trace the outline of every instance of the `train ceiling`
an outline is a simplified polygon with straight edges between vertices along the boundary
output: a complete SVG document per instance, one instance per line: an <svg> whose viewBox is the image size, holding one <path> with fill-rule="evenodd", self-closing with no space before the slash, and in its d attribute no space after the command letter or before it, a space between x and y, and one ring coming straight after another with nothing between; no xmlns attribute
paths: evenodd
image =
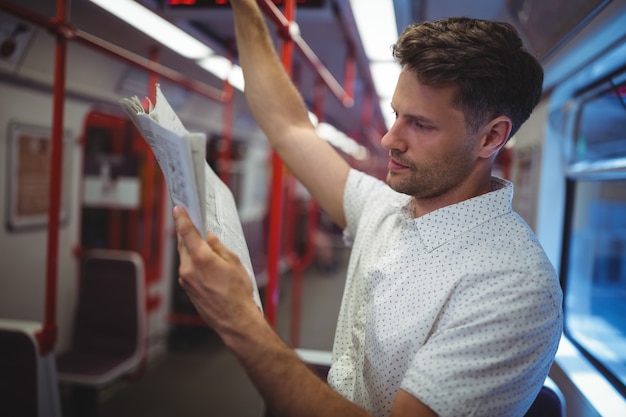
<svg viewBox="0 0 626 417"><path fill-rule="evenodd" d="M350 46L353 42L356 67L354 84L349 88L354 90L355 105L347 108L327 90L324 102L325 119L330 123L356 137L373 145L385 128L382 113L378 105L378 94L374 88L369 67L352 13L349 0L313 0L314 7L298 6L296 17L302 37L338 81L344 83L346 63L350 55ZM399 31L412 21L440 19L449 16L465 16L509 21L517 27L529 47L539 55L547 71L551 71L551 60L572 36L599 10L611 0L393 0ZM232 54L236 61L232 15L229 9L212 7L171 8L168 0L136 0L192 34L223 55ZM156 46L152 39L87 0L66 0L70 7L70 25L147 58ZM196 64L162 46L159 50L159 62L189 77L222 89L222 81L205 71ZM309 104L313 104L316 79L310 65L296 51L293 66L294 77ZM0 0L0 3L11 2L51 18L55 16L55 0ZM207 3L219 3L218 1L196 0ZM365 125L371 125L374 129L363 130ZM553 79L547 74L547 82ZM272 30L277 42L276 31Z"/></svg>

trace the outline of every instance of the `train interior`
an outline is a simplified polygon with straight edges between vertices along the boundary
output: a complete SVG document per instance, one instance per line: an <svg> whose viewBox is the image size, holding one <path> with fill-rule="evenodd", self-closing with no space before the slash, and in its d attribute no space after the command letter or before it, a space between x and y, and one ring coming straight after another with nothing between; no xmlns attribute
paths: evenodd
<svg viewBox="0 0 626 417"><path fill-rule="evenodd" d="M206 160L233 193L267 318L290 344L315 362L328 360L349 249L343 245L341 234L270 150L245 101L230 7L225 0L0 0L0 367L0 406L2 415L70 417L81 415L170 415L261 416L264 408L260 397L236 361L204 325L177 283L177 252L168 189L150 148L119 105L122 98L154 99L157 83L188 130L206 135ZM564 332L550 378L562 395L567 417L626 416L626 70L626 0L399 0L372 2L353 0L259 0L284 64L308 106L321 134L355 167L382 178L386 172L387 154L378 142L392 122L389 102L400 67L392 59L390 45L410 22L461 16L507 21L515 26L529 49L537 55L545 71L543 95L535 111L498 157L495 174L515 182L514 208L534 230L559 275L564 293ZM87 358L74 355L78 344L97 344L102 352ZM168 28L148 32L162 21L189 37L177 41ZM385 37L382 19L391 18L390 37ZM92 332L100 324L107 334ZM368 48L375 41L378 55Z"/></svg>

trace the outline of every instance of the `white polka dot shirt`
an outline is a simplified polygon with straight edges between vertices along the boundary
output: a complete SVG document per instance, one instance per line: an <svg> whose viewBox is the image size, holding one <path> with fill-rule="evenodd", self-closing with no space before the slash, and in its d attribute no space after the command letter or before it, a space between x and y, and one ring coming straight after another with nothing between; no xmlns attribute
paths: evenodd
<svg viewBox="0 0 626 417"><path fill-rule="evenodd" d="M410 197L393 191L381 181L352 169L349 175L344 198L344 209L347 221L345 237L354 241L333 349L333 362L328 381L339 393L376 416L388 416L397 391L403 389L420 400L441 416L523 416L542 385L555 355L562 329L561 290L553 268L531 230L511 208L513 186L508 181L492 178L493 191L414 219L409 213Z"/></svg>

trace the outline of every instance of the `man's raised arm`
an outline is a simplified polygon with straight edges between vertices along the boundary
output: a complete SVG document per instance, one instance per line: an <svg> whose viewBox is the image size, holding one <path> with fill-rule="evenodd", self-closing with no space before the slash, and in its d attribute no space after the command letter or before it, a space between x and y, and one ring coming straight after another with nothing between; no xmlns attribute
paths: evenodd
<svg viewBox="0 0 626 417"><path fill-rule="evenodd" d="M245 81L245 94L252 112L271 144L285 164L316 199L322 207L341 227L346 226L342 203L344 187L349 169L347 162L325 141L318 137L309 119L307 109L300 95L286 73L277 55L262 14L255 0L230 0L234 12L236 36L240 63L242 67Z"/></svg>

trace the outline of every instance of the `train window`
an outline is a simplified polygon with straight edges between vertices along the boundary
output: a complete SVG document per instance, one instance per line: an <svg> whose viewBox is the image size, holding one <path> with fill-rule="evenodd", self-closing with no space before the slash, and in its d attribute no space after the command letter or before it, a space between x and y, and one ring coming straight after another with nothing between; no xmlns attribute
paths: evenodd
<svg viewBox="0 0 626 417"><path fill-rule="evenodd" d="M581 105L574 147L571 157L571 162L594 162L622 157L626 156L626 83L622 79L622 84L616 84L614 79L606 83Z"/></svg>
<svg viewBox="0 0 626 417"><path fill-rule="evenodd" d="M619 381L622 386L626 386L626 323L623 319L626 315L626 179L617 180L579 180L574 183L572 213L570 227L565 306L566 333Z"/></svg>
<svg viewBox="0 0 626 417"><path fill-rule="evenodd" d="M613 77L613 79L581 97L568 173L566 229L562 275L565 283L565 332L613 383L622 394L626 395L626 292L626 101L626 80Z"/></svg>

